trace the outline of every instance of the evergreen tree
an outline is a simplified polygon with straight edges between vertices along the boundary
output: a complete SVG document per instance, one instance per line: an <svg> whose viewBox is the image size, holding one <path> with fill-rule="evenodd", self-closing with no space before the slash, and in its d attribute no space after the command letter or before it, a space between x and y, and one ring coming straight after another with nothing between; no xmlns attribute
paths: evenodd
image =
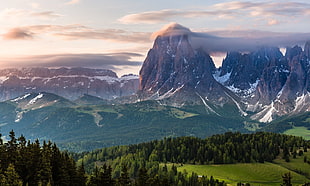
<svg viewBox="0 0 310 186"><path fill-rule="evenodd" d="M0 174L0 185L3 186L22 186L22 181L19 176L15 169L14 165L13 164L9 164L8 168L7 169L4 173L5 174Z"/></svg>
<svg viewBox="0 0 310 186"><path fill-rule="evenodd" d="M84 167L84 163L82 161L82 164L78 167L77 172L77 183L76 181L77 186L85 186L86 184L87 177L86 176Z"/></svg>
<svg viewBox="0 0 310 186"><path fill-rule="evenodd" d="M122 166L121 173L119 180L118 179L119 185L123 186L130 185L131 182L128 174L128 169L126 165L125 164Z"/></svg>
<svg viewBox="0 0 310 186"><path fill-rule="evenodd" d="M282 176L283 182L281 185L282 186L292 186L292 185L291 181L292 177L289 171L288 173L286 173Z"/></svg>

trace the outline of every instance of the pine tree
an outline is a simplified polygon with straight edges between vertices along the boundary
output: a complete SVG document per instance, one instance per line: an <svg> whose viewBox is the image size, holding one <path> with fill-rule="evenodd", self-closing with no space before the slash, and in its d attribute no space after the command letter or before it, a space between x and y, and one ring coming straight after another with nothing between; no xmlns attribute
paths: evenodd
<svg viewBox="0 0 310 186"><path fill-rule="evenodd" d="M141 167L139 170L138 176L137 183L138 186L143 186L148 185L147 182L148 184L149 175L148 177L147 171L145 167Z"/></svg>
<svg viewBox="0 0 310 186"><path fill-rule="evenodd" d="M87 178L85 172L84 165L83 161L82 164L78 167L77 172L77 186L85 186Z"/></svg>
<svg viewBox="0 0 310 186"><path fill-rule="evenodd" d="M282 186L292 186L292 185L291 181L292 177L289 171L288 173L286 173L282 176L283 182L281 185Z"/></svg>
<svg viewBox="0 0 310 186"><path fill-rule="evenodd" d="M131 182L128 174L128 170L126 165L123 165L121 170L121 174L119 180L119 185L123 186L130 185Z"/></svg>
<svg viewBox="0 0 310 186"><path fill-rule="evenodd" d="M14 165L13 164L9 164L8 168L7 169L4 173L5 174L1 174L0 179L0 185L3 186L22 186L22 181L19 176L15 169Z"/></svg>

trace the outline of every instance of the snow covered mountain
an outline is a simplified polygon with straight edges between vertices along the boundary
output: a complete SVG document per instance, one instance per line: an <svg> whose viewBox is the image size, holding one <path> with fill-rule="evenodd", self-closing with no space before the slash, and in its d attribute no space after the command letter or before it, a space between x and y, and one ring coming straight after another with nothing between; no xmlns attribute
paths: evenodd
<svg viewBox="0 0 310 186"><path fill-rule="evenodd" d="M61 68L57 69L39 68L23 68L21 69L4 69L0 70L0 101L8 100L29 93L47 92L56 94L71 100L76 99L85 94L96 96L105 99L113 99L117 97L132 95L138 90L138 76L132 75L128 75L118 78L116 74L111 70L99 69L77 68Z"/></svg>
<svg viewBox="0 0 310 186"><path fill-rule="evenodd" d="M242 54L238 52L232 52L227 54L222 66L214 75L217 80L241 98L242 102L244 102L246 107L246 111L256 113L250 117L261 122L270 122L279 116L296 114L310 110L310 87L310 57L309 52L310 42L306 42L303 50L300 46L287 47L285 56L283 56L279 49L274 47L270 48L262 48L257 51L247 54Z"/></svg>
<svg viewBox="0 0 310 186"><path fill-rule="evenodd" d="M248 53L234 52L228 52L220 68L216 69L214 63L209 55L201 48L194 48L191 43L187 32L171 32L174 30L178 31L182 26L175 24L170 26L167 33L157 36L152 49L150 49L146 58L140 71L140 80L139 95L141 100L156 100L160 103L179 107L184 105L193 104L198 104L205 105L207 110L211 113L218 114L217 110L224 109L225 105L234 105L241 115L250 117L261 122L269 122L280 116L286 115L290 115L310 110L310 42L306 43L303 50L300 46L288 47L284 56L278 47L262 47L254 51Z"/></svg>

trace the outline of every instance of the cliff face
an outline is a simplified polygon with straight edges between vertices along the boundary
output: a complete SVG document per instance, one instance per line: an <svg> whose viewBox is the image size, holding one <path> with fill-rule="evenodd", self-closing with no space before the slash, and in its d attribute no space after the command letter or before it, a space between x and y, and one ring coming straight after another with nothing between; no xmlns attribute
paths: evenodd
<svg viewBox="0 0 310 186"><path fill-rule="evenodd" d="M230 99L227 95L227 89L215 80L212 74L216 69L211 57L202 49L194 49L191 44L187 35L181 34L183 35L163 36L158 36L155 41L152 49L149 51L147 56L140 71L140 88L139 88L142 99L153 99L165 101L169 104L176 105L180 105L188 103L201 104L207 100L219 104L227 103Z"/></svg>
<svg viewBox="0 0 310 186"><path fill-rule="evenodd" d="M119 78L117 76L112 70L98 69L76 68L61 68L57 69L39 68L25 68L23 69L6 69L0 70L0 99L1 101L10 99L29 93L50 92L72 100L77 98L84 94L88 94L106 99L111 99L122 96L126 96L134 94L138 88L138 77L133 75L126 76Z"/></svg>
<svg viewBox="0 0 310 186"><path fill-rule="evenodd" d="M176 106L180 106L186 104L204 104L210 111L210 106L218 105L222 106L228 103L235 104L242 114L246 116L245 110L253 114L251 118L263 122L269 122L280 116L302 112L310 110L310 96L309 92L310 88L310 74L309 58L310 42L306 43L304 49L298 46L288 47L284 56L277 47L262 47L249 53L229 52L223 62L221 68L217 69L209 55L201 48L193 48L190 42L189 36L185 33L170 35L168 34L157 37L152 48L148 53L140 72L140 84L139 91L141 100L151 99L160 101L165 104Z"/></svg>
<svg viewBox="0 0 310 186"><path fill-rule="evenodd" d="M238 52L232 52L227 54L227 56L223 62L223 65L215 75L216 79L240 97L242 101L246 103L246 110L256 113L251 118L264 122L268 122L280 116L294 114L301 112L308 111L310 108L309 99L309 78L310 74L309 47L310 43L308 41L305 45L304 50L300 46L287 47L285 56L283 56L279 49L274 47L262 48L254 52L247 54L242 54Z"/></svg>

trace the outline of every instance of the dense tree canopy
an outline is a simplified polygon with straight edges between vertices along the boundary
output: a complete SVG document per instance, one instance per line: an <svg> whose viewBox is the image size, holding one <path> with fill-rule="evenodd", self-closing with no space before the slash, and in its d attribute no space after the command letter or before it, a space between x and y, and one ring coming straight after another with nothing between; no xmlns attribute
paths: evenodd
<svg viewBox="0 0 310 186"><path fill-rule="evenodd" d="M119 185L134 185L138 186L147 185L155 186L164 185L210 185L214 186L219 185L225 185L225 183L214 178L210 175L206 176L198 175L194 173L178 172L175 164L181 165L185 163L194 164L223 164L272 161L281 154L283 159L290 161L290 159L303 154L309 147L309 143L301 138L292 136L262 132L253 134L227 133L220 135L215 135L206 139L191 137L167 138L134 145L105 148L88 153L76 154L60 151L58 147L50 142L43 142L40 144L39 140L32 142L28 141L22 136L16 138L15 134L12 130L6 143L0 137L0 185L43 185L68 186L72 185L76 186ZM306 155L303 161L308 162Z"/></svg>

